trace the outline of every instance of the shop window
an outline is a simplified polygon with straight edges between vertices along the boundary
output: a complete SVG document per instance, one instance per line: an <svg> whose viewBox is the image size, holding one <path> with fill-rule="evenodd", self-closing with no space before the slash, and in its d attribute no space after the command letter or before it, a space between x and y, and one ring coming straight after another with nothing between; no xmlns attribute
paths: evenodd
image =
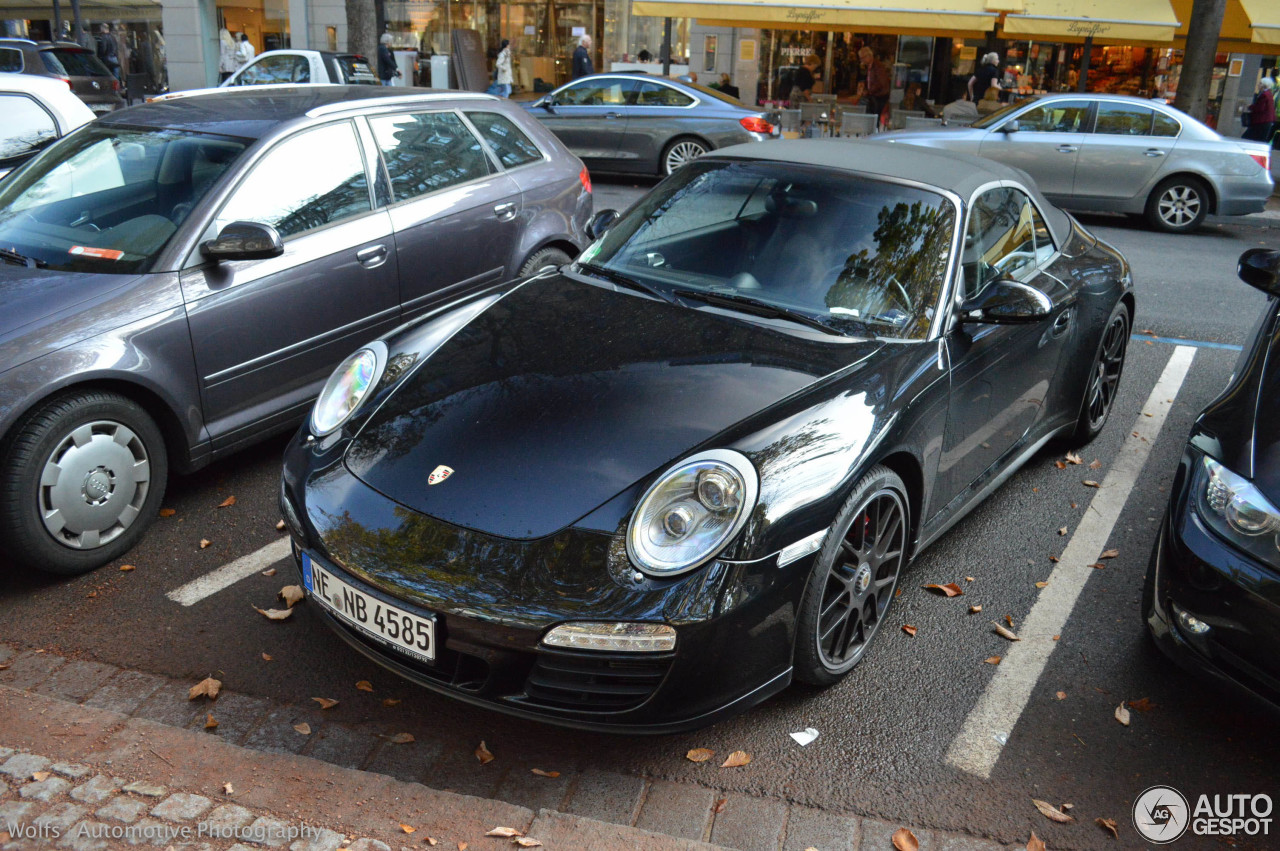
<svg viewBox="0 0 1280 851"><path fill-rule="evenodd" d="M9 48L0 48L0 72L15 73L19 73L23 71L24 65L22 51Z"/></svg>
<svg viewBox="0 0 1280 851"><path fill-rule="evenodd" d="M1145 107L1121 103L1104 103L1099 103L1095 129L1096 134L1131 136L1145 136L1150 134L1153 110Z"/></svg>
<svg viewBox="0 0 1280 851"><path fill-rule="evenodd" d="M468 112L468 117L505 167L512 168L542 160L543 155L533 142L508 119L498 114L489 112Z"/></svg>
<svg viewBox="0 0 1280 851"><path fill-rule="evenodd" d="M1179 122L1173 118L1158 112L1155 112L1154 117L1152 135L1159 137L1178 137L1181 127Z"/></svg>
<svg viewBox="0 0 1280 851"><path fill-rule="evenodd" d="M43 147L58 137L57 128L50 114L34 100L24 95L4 94L0 96L0 113L6 116L6 131L0 143L0 161L30 153Z"/></svg>
<svg viewBox="0 0 1280 851"><path fill-rule="evenodd" d="M584 81L569 86L556 93L556 106L619 106L626 105L635 92L638 82L634 80L604 79Z"/></svg>
<svg viewBox="0 0 1280 851"><path fill-rule="evenodd" d="M685 107L694 104L694 99L682 92L668 86L650 82L645 82L640 87L637 101L638 105L643 106Z"/></svg>
<svg viewBox="0 0 1280 851"><path fill-rule="evenodd" d="M1089 102L1080 100L1052 101L1053 102L1027 110L1017 117L1020 132L1065 132L1076 133L1085 132L1085 122L1089 112Z"/></svg>
<svg viewBox="0 0 1280 851"><path fill-rule="evenodd" d="M395 202L410 199L488 175L489 165L480 143L454 112L437 112L369 118L370 123L390 176Z"/></svg>

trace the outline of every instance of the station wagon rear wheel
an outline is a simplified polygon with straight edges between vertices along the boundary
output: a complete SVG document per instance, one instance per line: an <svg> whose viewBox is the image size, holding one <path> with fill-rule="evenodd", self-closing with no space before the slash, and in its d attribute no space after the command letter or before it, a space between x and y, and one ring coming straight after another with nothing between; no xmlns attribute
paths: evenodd
<svg viewBox="0 0 1280 851"><path fill-rule="evenodd" d="M1175 233L1189 232L1199 227L1209 211L1209 193L1203 182L1191 176L1178 176L1169 179L1158 185L1149 197L1146 208L1146 218L1153 227L1166 232Z"/></svg>
<svg viewBox="0 0 1280 851"><path fill-rule="evenodd" d="M706 144L696 139L688 137L683 137L672 141L663 152L662 161L662 174L668 176L695 159L707 153L709 149Z"/></svg>
<svg viewBox="0 0 1280 851"><path fill-rule="evenodd" d="M0 457L0 534L6 556L16 563L49 573L72 575L92 570L129 550L141 537L155 517L165 489L167 465L163 438L151 417L133 401L112 392L88 391L59 396L38 407L16 426Z"/></svg>

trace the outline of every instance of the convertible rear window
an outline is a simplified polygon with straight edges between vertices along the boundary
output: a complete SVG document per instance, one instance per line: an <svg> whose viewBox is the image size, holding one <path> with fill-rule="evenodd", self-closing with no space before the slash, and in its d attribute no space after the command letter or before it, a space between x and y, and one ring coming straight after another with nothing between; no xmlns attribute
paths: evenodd
<svg viewBox="0 0 1280 851"><path fill-rule="evenodd" d="M581 257L583 262L667 291L695 290L764 302L783 310L802 313L838 331L909 340L925 339L935 317L953 246L956 222L954 205L939 193L835 170L779 163L698 161L682 169L653 192Z"/></svg>

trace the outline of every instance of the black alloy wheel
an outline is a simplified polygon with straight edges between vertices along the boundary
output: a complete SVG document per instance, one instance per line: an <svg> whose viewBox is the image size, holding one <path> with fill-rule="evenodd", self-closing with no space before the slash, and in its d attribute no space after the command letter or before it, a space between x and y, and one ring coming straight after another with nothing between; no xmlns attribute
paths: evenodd
<svg viewBox="0 0 1280 851"><path fill-rule="evenodd" d="M794 676L800 681L822 686L834 684L860 662L886 618L901 571L907 560L909 513L905 487L899 477L887 468L876 466L863 477L841 511L814 566L804 598L797 629Z"/></svg>
<svg viewBox="0 0 1280 851"><path fill-rule="evenodd" d="M1082 444L1093 440L1103 429L1113 408L1126 356L1130 324L1127 306L1121 301L1113 311L1106 326L1088 377L1084 399L1075 434L1077 441Z"/></svg>

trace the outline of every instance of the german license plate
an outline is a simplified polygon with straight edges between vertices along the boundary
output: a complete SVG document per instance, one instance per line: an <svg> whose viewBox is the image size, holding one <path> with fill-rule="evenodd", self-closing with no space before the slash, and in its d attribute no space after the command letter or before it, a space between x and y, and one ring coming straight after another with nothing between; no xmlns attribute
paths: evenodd
<svg viewBox="0 0 1280 851"><path fill-rule="evenodd" d="M339 579L304 553L302 557L304 584L314 599L342 620L389 648L429 663L435 661L434 619L422 617L387 604Z"/></svg>

